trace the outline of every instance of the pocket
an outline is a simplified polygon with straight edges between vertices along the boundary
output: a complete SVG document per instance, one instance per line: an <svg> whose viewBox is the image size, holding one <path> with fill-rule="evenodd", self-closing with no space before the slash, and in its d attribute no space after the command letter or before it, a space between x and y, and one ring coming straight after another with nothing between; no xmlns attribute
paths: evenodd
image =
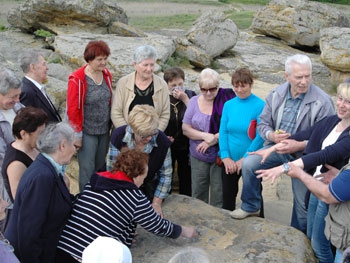
<svg viewBox="0 0 350 263"><path fill-rule="evenodd" d="M326 218L326 222L325 233L326 238L330 240L330 241L334 246L342 251L347 248L348 236L348 231L345 226L339 224L333 220L332 219L330 215L328 214Z"/></svg>

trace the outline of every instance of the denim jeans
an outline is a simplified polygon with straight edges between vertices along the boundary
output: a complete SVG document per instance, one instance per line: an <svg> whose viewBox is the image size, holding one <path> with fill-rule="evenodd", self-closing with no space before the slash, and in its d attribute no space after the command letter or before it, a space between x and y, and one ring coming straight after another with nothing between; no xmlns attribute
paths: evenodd
<svg viewBox="0 0 350 263"><path fill-rule="evenodd" d="M342 256L343 256L339 249L336 249L336 254L335 258L334 263L342 263Z"/></svg>
<svg viewBox="0 0 350 263"><path fill-rule="evenodd" d="M307 220L307 236L311 241L311 245L313 249L315 254L319 261L319 263L326 263L333 262L334 258L332 253L330 241L326 238L324 233L325 225L325 218L328 213L328 205L320 200L311 193L309 201Z"/></svg>
<svg viewBox="0 0 350 263"><path fill-rule="evenodd" d="M83 139L82 148L78 152L79 174L79 185L80 191L83 191L85 184L89 182L91 175L95 172L103 168L105 164L105 159L107 154L109 143L110 137L108 133L101 135L90 135L83 133Z"/></svg>
<svg viewBox="0 0 350 263"><path fill-rule="evenodd" d="M269 169L290 161L295 160L290 154L279 154L274 152L265 160L264 164L261 164L261 156L257 155L249 155L243 160L242 169L243 184L241 198L242 202L241 209L247 212L255 212L261 209L262 192L261 179L257 179L256 176L255 171L261 169ZM292 178L293 202L293 208L291 225L305 233L306 233L307 205L306 200L307 189L305 186L300 180ZM269 144L262 149L269 148Z"/></svg>
<svg viewBox="0 0 350 263"><path fill-rule="evenodd" d="M222 182L221 167L214 163L208 163L197 159L191 156L190 158L191 162L192 191L192 196L205 202L216 207L222 208Z"/></svg>

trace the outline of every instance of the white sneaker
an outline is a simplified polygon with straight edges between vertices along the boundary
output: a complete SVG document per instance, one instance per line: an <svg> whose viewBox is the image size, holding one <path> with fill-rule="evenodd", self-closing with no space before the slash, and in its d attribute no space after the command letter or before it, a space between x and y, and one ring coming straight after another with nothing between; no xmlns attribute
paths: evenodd
<svg viewBox="0 0 350 263"><path fill-rule="evenodd" d="M231 212L230 211L230 216L235 219L243 219L250 216L259 216L260 210L259 210L255 212L247 212L243 210L240 208L235 210Z"/></svg>

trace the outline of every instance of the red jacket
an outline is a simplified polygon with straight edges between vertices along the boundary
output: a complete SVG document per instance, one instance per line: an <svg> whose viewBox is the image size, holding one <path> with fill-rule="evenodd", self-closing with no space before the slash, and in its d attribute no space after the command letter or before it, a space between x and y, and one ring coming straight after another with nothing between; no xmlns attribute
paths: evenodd
<svg viewBox="0 0 350 263"><path fill-rule="evenodd" d="M87 64L69 75L68 83L67 98L66 106L67 112L67 117L69 122L77 133L81 133L83 128L84 112L84 107L86 96L87 86L87 82L85 76L84 70L88 64ZM112 76L109 70L106 67L102 72L104 78L112 95ZM109 102L111 105L111 100Z"/></svg>

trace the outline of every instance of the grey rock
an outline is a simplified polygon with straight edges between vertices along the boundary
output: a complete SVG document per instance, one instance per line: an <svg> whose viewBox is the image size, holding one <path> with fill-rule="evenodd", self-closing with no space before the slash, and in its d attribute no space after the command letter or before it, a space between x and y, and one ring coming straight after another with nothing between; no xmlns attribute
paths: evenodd
<svg viewBox="0 0 350 263"><path fill-rule="evenodd" d="M336 26L341 27L349 27L350 23L346 15L337 9L329 5L312 1L294 0L273 0L266 6L255 13L251 27L252 31L256 33L275 37L283 40L290 45L302 46L319 47L320 29L323 28Z"/></svg>
<svg viewBox="0 0 350 263"><path fill-rule="evenodd" d="M133 54L136 47L145 44L151 45L155 47L157 51L158 57L157 61L156 72L160 71L160 64L164 64L175 51L175 42L173 38L165 36L150 34L146 37L123 37L112 35L101 35L81 32L80 33L55 36L54 48L60 55L65 62L73 68L77 68L86 63L83 58L83 54L85 47L90 40L103 40L109 45L111 54L108 60L108 67L111 71L115 82L121 77L134 71L133 62Z"/></svg>
<svg viewBox="0 0 350 263"><path fill-rule="evenodd" d="M186 38L194 45L204 50L207 55L211 57L215 57L221 54L225 51L234 47L237 41L239 33L238 29L234 22L226 17L223 12L213 11L207 11L202 14L194 23L187 33Z"/></svg>
<svg viewBox="0 0 350 263"><path fill-rule="evenodd" d="M87 31L93 33L106 34L108 31L108 26L117 21L127 24L128 23L128 19L124 10L116 4L97 0L26 0L25 2L16 8L11 9L8 14L8 20L9 24L22 30L22 31L31 33L39 29L43 29L55 33L55 34L82 31Z"/></svg>
<svg viewBox="0 0 350 263"><path fill-rule="evenodd" d="M238 262L242 263L259 262L303 262L311 263L316 261L311 249L309 241L305 235L294 228L285 226L281 224L259 218L249 218L242 220L234 220L229 215L229 211L221 209L215 208L199 200L185 196L172 194L165 201L163 211L166 218L176 223L183 225L194 225L200 234L198 240L189 240L181 238L175 240L153 235L140 228L137 231L136 243L132 244L131 251L133 257L133 261L147 263L163 263L168 261L173 254L186 247L196 247L203 248L208 254L211 262L217 262L221 263L228 262L233 263Z"/></svg>
<svg viewBox="0 0 350 263"><path fill-rule="evenodd" d="M331 77L332 81L344 81L348 77L350 77L350 28L331 27L327 28L321 29L320 34L320 38L321 60L331 71Z"/></svg>
<svg viewBox="0 0 350 263"><path fill-rule="evenodd" d="M177 41L176 50L176 54L180 57L182 57L188 59L193 66L200 68L205 68L210 66L213 60L211 56L206 53L203 49L194 45L184 38L179 38Z"/></svg>

